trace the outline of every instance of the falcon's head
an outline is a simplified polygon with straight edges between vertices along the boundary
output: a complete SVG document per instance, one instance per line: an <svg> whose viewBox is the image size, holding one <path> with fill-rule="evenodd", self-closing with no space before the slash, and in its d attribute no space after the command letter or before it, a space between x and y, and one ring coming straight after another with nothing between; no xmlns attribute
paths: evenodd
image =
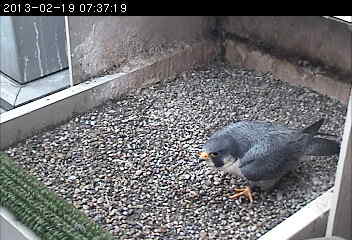
<svg viewBox="0 0 352 240"><path fill-rule="evenodd" d="M236 152L237 152L235 139L229 135L222 135L217 137L209 139L205 144L202 149L202 150L198 155L202 160L206 160L207 164L211 166L217 168L222 168L234 163L234 159L236 158Z"/></svg>

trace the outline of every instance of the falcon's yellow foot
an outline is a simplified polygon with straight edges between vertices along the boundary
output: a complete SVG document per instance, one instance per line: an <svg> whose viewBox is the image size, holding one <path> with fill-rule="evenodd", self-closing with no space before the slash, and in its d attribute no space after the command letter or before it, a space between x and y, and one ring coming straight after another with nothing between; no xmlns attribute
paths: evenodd
<svg viewBox="0 0 352 240"><path fill-rule="evenodd" d="M250 203L254 202L253 201L252 191L251 190L249 186L248 186L244 188L235 189L236 194L229 196L230 199L235 199L243 195L244 196L248 199L249 199Z"/></svg>

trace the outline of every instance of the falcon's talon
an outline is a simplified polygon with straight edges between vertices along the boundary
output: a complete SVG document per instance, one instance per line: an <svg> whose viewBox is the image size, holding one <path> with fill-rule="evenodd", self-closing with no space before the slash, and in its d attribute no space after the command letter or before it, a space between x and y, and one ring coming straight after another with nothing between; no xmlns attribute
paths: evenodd
<svg viewBox="0 0 352 240"><path fill-rule="evenodd" d="M234 189L237 193L228 197L231 199L235 199L243 195L244 196L248 199L249 199L250 203L254 202L253 201L252 191L251 191L250 187L245 187L247 188L238 188Z"/></svg>
<svg viewBox="0 0 352 240"><path fill-rule="evenodd" d="M234 191L237 192L242 192L248 189L246 188L235 188Z"/></svg>

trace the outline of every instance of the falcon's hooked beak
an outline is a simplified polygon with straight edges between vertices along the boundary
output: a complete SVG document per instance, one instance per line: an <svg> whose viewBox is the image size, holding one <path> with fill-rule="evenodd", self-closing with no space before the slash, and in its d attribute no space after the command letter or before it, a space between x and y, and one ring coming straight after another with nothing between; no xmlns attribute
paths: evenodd
<svg viewBox="0 0 352 240"><path fill-rule="evenodd" d="M205 152L202 152L198 153L198 155L201 159L205 160L209 160L209 154Z"/></svg>

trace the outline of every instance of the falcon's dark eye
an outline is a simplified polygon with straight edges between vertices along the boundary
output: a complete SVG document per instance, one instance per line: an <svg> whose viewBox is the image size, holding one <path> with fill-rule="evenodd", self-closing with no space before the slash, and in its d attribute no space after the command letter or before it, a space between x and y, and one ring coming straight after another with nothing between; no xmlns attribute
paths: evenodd
<svg viewBox="0 0 352 240"><path fill-rule="evenodd" d="M213 152L209 154L212 156L217 156L219 154L217 152Z"/></svg>

